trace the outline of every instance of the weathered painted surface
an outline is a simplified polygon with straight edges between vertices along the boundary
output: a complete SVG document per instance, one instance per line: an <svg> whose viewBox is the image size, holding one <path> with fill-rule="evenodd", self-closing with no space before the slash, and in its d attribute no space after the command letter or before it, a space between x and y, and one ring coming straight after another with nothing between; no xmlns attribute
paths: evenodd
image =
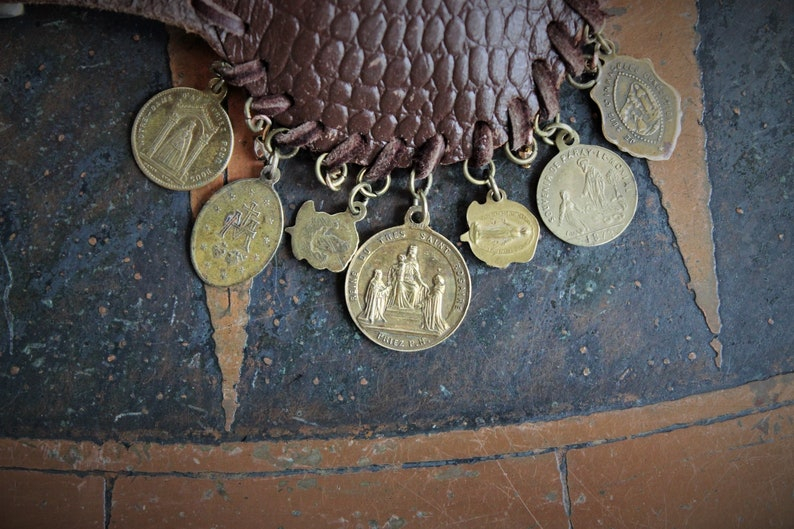
<svg viewBox="0 0 794 529"><path fill-rule="evenodd" d="M716 60L736 45L724 40L740 22L760 36L768 56L780 55L785 32L768 11L751 9L753 17L703 17L701 59L706 68L706 115L722 319L723 370L713 365L712 332L688 287L693 277L646 163L623 156L637 176L640 204L632 226L615 242L598 248L573 248L543 230L534 261L499 271L479 263L464 244L460 246L472 273L473 295L468 317L450 341L422 353L402 354L379 349L360 335L348 317L342 299L343 278L296 261L286 244L251 286L246 343L235 393L239 402L233 430L226 434L221 371L204 289L192 270L186 250L191 218L189 195L158 189L139 173L129 151L129 128L136 110L154 93L170 85L166 33L161 26L114 15L55 9L31 9L25 18L2 22L0 129L3 191L0 206L2 321L0 328L0 397L7 404L0 413L0 430L4 435L133 440L289 439L313 436L396 434L521 422L655 402L792 370L791 343L794 291L787 281L791 215L787 194L792 169L789 155L770 147L792 143L785 115L791 104L778 83L785 59L755 67L749 62ZM454 241L465 231L465 209L484 192L465 182L459 166L441 168L429 198L433 228ZM347 197L321 189L313 175L313 160L301 156L285 162L280 187L289 226L302 201L311 198L325 211L342 211ZM362 238L399 223L411 201L404 172L398 175L390 195L371 202L369 218L359 224ZM524 172L498 159L498 181L511 197L537 213L533 198L540 169L555 153L544 147L533 169ZM562 102L584 142L603 145L587 95L565 87ZM739 71L752 69L758 84L744 88L729 83ZM749 104L760 89L767 92L765 105ZM239 103L231 100L233 120L240 121Z"/></svg>

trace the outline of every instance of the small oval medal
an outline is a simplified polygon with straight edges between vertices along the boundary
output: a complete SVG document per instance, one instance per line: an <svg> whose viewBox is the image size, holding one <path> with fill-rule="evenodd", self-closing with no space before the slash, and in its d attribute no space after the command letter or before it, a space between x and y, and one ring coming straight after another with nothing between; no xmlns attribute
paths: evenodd
<svg viewBox="0 0 794 529"><path fill-rule="evenodd" d="M420 351L441 343L455 331L463 320L468 309L471 292L471 280L463 257L451 242L428 227L427 219L420 223L414 222L410 216L420 209L412 207L406 216L404 225L383 230L364 243L355 254L347 270L345 285L345 299L351 317L360 330L372 341L385 348L406 352Z"/></svg>
<svg viewBox="0 0 794 529"><path fill-rule="evenodd" d="M284 222L281 202L273 187L273 182L260 178L239 180L225 186L210 198L202 208L196 219L191 235L191 256L195 269L203 281L209 284L222 287L234 285L253 277L263 270L275 253L280 243Z"/></svg>
<svg viewBox="0 0 794 529"><path fill-rule="evenodd" d="M207 184L225 170L231 156L233 145L233 135L231 121L221 105L219 99L211 93L185 87L176 87L159 93L146 102L137 115L133 125L131 138L133 154L137 164L145 175L160 186L174 190L191 190Z"/></svg>
<svg viewBox="0 0 794 529"><path fill-rule="evenodd" d="M577 144L560 151L544 168L538 183L537 199L540 216L547 227L559 238L571 244L582 246L597 246L613 240L624 231L631 221L636 210L638 195L635 179L629 166L616 154L603 147Z"/></svg>
<svg viewBox="0 0 794 529"><path fill-rule="evenodd" d="M471 202L466 215L469 231L461 235L461 240L469 243L472 251L476 257L490 266L505 269L510 263L525 263L533 258L536 250L539 234L539 223L531 212L520 203L507 199L504 195L498 200L494 200L492 193L488 193L485 204Z"/></svg>
<svg viewBox="0 0 794 529"><path fill-rule="evenodd" d="M675 89L658 77L649 59L636 59L626 56L607 57L600 68L596 83L590 93L591 97L599 106L602 117L602 127L605 138L622 150L634 156L654 160L665 160L670 158L680 133L682 114L680 96Z"/></svg>

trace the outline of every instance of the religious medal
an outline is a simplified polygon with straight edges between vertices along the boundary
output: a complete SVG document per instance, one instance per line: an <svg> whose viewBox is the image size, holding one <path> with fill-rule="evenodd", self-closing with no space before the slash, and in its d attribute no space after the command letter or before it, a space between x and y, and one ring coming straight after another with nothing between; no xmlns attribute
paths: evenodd
<svg viewBox="0 0 794 529"><path fill-rule="evenodd" d="M284 230L292 236L292 251L297 259L304 259L313 267L319 270L327 269L333 272L340 272L344 270L358 247L359 238L355 224L366 216L366 210L362 204L355 215L350 209L340 213L330 214L315 210L314 200L309 200L302 205L298 212L295 225Z"/></svg>
<svg viewBox="0 0 794 529"><path fill-rule="evenodd" d="M464 173L469 181L478 184L490 184L491 188L484 204L473 202L468 207L466 217L469 231L461 235L461 241L468 242L475 256L490 266L505 269L510 263L526 263L534 257L539 236L539 224L533 214L522 204L508 199L506 193L497 187L494 178L495 166L492 160L489 165L491 172L486 180L479 180L472 177L468 170L468 163L464 161Z"/></svg>
<svg viewBox="0 0 794 529"><path fill-rule="evenodd" d="M403 352L419 351L435 346L449 337L460 325L468 309L471 293L471 282L466 263L454 244L430 228L425 199L422 205L410 208L406 215L404 224L381 231L363 244L356 253L348 267L345 284L345 299L351 317L363 334L382 347Z"/></svg>
<svg viewBox="0 0 794 529"><path fill-rule="evenodd" d="M659 78L648 58L641 60L626 56L608 56L600 67L596 83L590 93L602 113L602 127L605 138L622 150L634 156L655 160L666 160L671 156L681 129L681 112L680 96L674 88Z"/></svg>
<svg viewBox="0 0 794 529"><path fill-rule="evenodd" d="M361 170L357 178L358 184L354 187L349 197L347 210L341 213L331 214L315 210L314 201L310 200L304 203L298 211L295 225L284 230L291 235L293 253L297 259L304 259L313 267L319 270L327 269L333 272L340 272L345 269L358 248L359 236L354 224L365 218L367 211L366 207L369 199L382 195L388 190L391 180L389 175L383 188L376 193L372 189L370 184L363 181L365 170ZM320 157L316 166L319 170L323 157ZM363 195L363 200L355 200L359 194ZM329 186L333 189L339 189L335 186ZM348 171L344 168L344 175Z"/></svg>
<svg viewBox="0 0 794 529"><path fill-rule="evenodd" d="M623 232L632 220L636 209L638 198L637 186L631 169L619 156L607 149L598 146L578 144L578 136L568 127L557 124L564 129L558 134L557 145L560 151L543 169L538 185L537 199L540 216L547 227L559 238L571 244L582 246L597 246L613 240ZM566 144L562 138L573 139L572 144Z"/></svg>
<svg viewBox="0 0 794 529"><path fill-rule="evenodd" d="M593 60L589 71L596 74L596 79L583 83L567 77L573 85L582 89L591 89L590 95L599 108L602 118L602 129L605 138L626 153L651 160L665 160L671 157L681 130L682 109L680 96L674 88L659 77L649 59L640 59L616 54L616 45L599 32L586 38L593 47Z"/></svg>
<svg viewBox="0 0 794 529"><path fill-rule="evenodd" d="M206 283L222 287L230 286L247 280L261 272L274 255L280 243L284 223L282 205L274 187L280 176L277 166L267 165L259 178L239 180L225 186L208 200L197 216L192 232L190 249L193 265L201 279Z"/></svg>
<svg viewBox="0 0 794 529"><path fill-rule="evenodd" d="M224 171L230 159L233 145L233 134L230 120L220 103L225 96L226 90L220 81L213 85L221 88L202 91L185 87L172 88L159 93L146 102L137 115L132 128L132 149L135 160L142 171L149 179L163 187L174 190L191 190L207 184Z"/></svg>

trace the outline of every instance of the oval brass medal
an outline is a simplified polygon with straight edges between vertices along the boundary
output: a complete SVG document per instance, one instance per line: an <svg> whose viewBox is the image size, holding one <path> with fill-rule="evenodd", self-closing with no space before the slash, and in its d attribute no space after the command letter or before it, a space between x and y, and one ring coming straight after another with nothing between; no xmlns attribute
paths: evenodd
<svg viewBox="0 0 794 529"><path fill-rule="evenodd" d="M381 231L362 245L354 256L348 268L345 285L345 299L351 317L360 330L370 339L382 347L403 352L419 351L435 346L449 337L462 322L468 309L471 292L471 280L463 257L451 242L425 225L413 223L407 216L406 224Z"/></svg>
<svg viewBox="0 0 794 529"><path fill-rule="evenodd" d="M196 218L191 237L191 257L196 271L204 282L217 286L230 286L246 280L261 272L274 255L280 243L284 222L281 202L271 183L259 178L236 181L224 187L209 199Z"/></svg>
<svg viewBox="0 0 794 529"><path fill-rule="evenodd" d="M571 244L582 246L597 246L611 241L623 232L630 223L636 210L638 195L635 179L631 169L619 156L607 149L598 146L577 144L558 153L543 169L538 185L537 196L539 212L544 223L557 237Z"/></svg>
<svg viewBox="0 0 794 529"><path fill-rule="evenodd" d="M231 121L216 97L209 93L186 87L176 87L159 93L146 102L137 115L132 128L132 151L137 164L145 175L160 186L174 190L192 190L208 183L225 170L231 156L233 145L233 135Z"/></svg>

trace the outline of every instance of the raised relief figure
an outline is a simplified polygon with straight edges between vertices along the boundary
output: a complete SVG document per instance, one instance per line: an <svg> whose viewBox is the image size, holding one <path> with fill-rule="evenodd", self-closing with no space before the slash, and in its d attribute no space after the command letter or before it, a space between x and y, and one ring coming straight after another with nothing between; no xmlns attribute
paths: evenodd
<svg viewBox="0 0 794 529"><path fill-rule="evenodd" d="M363 307L358 317L359 322L382 330L405 331L418 334L428 334L441 335L449 329L444 310L444 296L447 282L441 274L434 275L431 287L423 279L418 254L419 248L415 245L410 245L405 252L397 255L396 262L389 267L385 281L382 269L375 269L366 287Z"/></svg>
<svg viewBox="0 0 794 529"><path fill-rule="evenodd" d="M625 102L620 110L620 117L625 126L637 134L644 136L651 136L656 134L662 126L662 117L660 109L646 89L639 82L632 82L629 86Z"/></svg>
<svg viewBox="0 0 794 529"><path fill-rule="evenodd" d="M577 160L577 165L581 170L584 175L584 185L583 194L589 201L593 205L598 208L605 208L605 181L601 172L590 163L588 159L583 157Z"/></svg>
<svg viewBox="0 0 794 529"><path fill-rule="evenodd" d="M158 133L147 153L140 153L152 164L168 178L183 183L193 164L218 130L218 126L213 124L201 107L186 106L179 109L180 113L171 114Z"/></svg>
<svg viewBox="0 0 794 529"><path fill-rule="evenodd" d="M470 228L470 238L472 243L482 245L489 244L495 247L501 247L516 243L520 238L533 236L532 227L527 225L517 225L512 223L505 219L500 218L486 222L473 222Z"/></svg>
<svg viewBox="0 0 794 529"><path fill-rule="evenodd" d="M407 291L409 306L413 308L420 308L428 290L428 287L422 278L418 258L418 247L412 244L408 249L407 255L405 261L405 273L403 279L403 285Z"/></svg>
<svg viewBox="0 0 794 529"><path fill-rule="evenodd" d="M423 324L424 328L434 333L441 334L449 328L443 314L443 298L445 290L445 280L441 275L437 274L433 280L433 285L430 290L423 308L424 319Z"/></svg>
<svg viewBox="0 0 794 529"><path fill-rule="evenodd" d="M564 226L575 228L575 234L583 234L590 230L587 225L582 219L584 213L571 198L569 190L564 190L560 192L561 200L559 210L558 223L561 227Z"/></svg>
<svg viewBox="0 0 794 529"><path fill-rule="evenodd" d="M365 296L365 304L364 309L359 318L362 322L372 324L386 322L385 313L390 288L384 283L382 270L377 269L373 271L373 276L368 284Z"/></svg>
<svg viewBox="0 0 794 529"><path fill-rule="evenodd" d="M333 258L338 262L338 266L344 268L350 248L350 243L337 235L339 228L339 222L332 222L328 225L321 225L316 227L311 236L309 243L309 248L315 261L324 265Z"/></svg>
<svg viewBox="0 0 794 529"><path fill-rule="evenodd" d="M391 294L389 300L389 306L401 308L411 308L407 285L405 284L406 266L406 256L400 253L396 264L392 265L389 271L389 283L391 286Z"/></svg>
<svg viewBox="0 0 794 529"><path fill-rule="evenodd" d="M179 173L181 168L185 162L191 145L193 136L197 123L191 118L180 123L170 131L167 138L153 154L152 158L160 163L174 173Z"/></svg>

